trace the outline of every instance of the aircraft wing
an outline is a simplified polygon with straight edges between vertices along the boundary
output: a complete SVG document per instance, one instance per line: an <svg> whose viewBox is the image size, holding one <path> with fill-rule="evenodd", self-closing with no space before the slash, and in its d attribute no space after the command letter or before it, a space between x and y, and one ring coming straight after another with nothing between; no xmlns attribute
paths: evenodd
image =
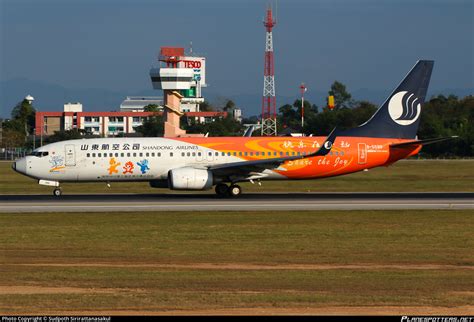
<svg viewBox="0 0 474 322"><path fill-rule="evenodd" d="M334 128L330 134L329 134L324 143L316 152L310 154L304 155L281 157L261 160L245 161L221 164L210 166L208 169L213 172L214 175L219 176L229 176L248 175L252 173L259 173L267 169L273 169L277 168L282 164L287 161L295 160L318 156L324 156L329 153L337 136L336 133L336 128Z"/></svg>
<svg viewBox="0 0 474 322"><path fill-rule="evenodd" d="M439 142L452 139L458 138L458 136L451 136L451 137L431 138L433 139L417 140L400 143L391 144L389 148L400 148L411 147L421 145L425 145Z"/></svg>

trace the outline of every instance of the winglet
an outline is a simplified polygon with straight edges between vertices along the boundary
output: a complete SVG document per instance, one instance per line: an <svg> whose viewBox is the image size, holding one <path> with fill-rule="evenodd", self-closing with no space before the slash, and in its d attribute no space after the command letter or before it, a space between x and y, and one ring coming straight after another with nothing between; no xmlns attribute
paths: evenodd
<svg viewBox="0 0 474 322"><path fill-rule="evenodd" d="M323 156L327 155L330 151L336 139L337 135L337 128L335 127L328 136L323 144L318 151L307 156L305 157Z"/></svg>

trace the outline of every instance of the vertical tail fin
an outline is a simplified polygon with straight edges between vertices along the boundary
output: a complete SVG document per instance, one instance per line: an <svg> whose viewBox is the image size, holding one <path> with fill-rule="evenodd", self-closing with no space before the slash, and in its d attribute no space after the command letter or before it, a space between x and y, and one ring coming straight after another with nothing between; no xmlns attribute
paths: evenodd
<svg viewBox="0 0 474 322"><path fill-rule="evenodd" d="M354 129L350 129L339 134L339 136L383 137L384 138L404 138L411 139L415 138L420 121L421 107L424 103L434 63L434 61L424 60L419 60L403 80L376 112L367 122Z"/></svg>

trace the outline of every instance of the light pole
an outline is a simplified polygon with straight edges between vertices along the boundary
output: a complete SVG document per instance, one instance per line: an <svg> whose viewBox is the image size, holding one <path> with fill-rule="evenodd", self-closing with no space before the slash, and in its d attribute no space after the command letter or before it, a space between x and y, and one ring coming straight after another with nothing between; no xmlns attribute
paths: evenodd
<svg viewBox="0 0 474 322"><path fill-rule="evenodd" d="M300 87L301 97L301 126L303 130L304 124L304 94L307 90L304 83L301 83Z"/></svg>

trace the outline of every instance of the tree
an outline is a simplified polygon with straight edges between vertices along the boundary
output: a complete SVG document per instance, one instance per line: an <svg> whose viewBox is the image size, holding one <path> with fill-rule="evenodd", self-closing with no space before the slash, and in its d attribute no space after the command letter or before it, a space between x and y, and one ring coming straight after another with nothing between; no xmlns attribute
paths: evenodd
<svg viewBox="0 0 474 322"><path fill-rule="evenodd" d="M146 117L142 124L136 128L136 132L140 133L146 137L160 137L164 135L164 121L163 117L159 112L159 106L155 104L150 104L144 107L144 111L149 112L154 112L151 116Z"/></svg>
<svg viewBox="0 0 474 322"><path fill-rule="evenodd" d="M351 105L351 94L346 90L346 86L343 84L337 81L335 81L331 86L331 88L328 93L330 95L334 96L335 105L335 109L338 109L344 107L350 107Z"/></svg>
<svg viewBox="0 0 474 322"><path fill-rule="evenodd" d="M357 126L362 124L369 120L372 116L377 110L377 106L367 101L360 101L355 103L355 107L352 109L354 121L354 126Z"/></svg>
<svg viewBox="0 0 474 322"><path fill-rule="evenodd" d="M160 108L157 104L149 104L145 106L144 109L145 112L157 112L161 109Z"/></svg>
<svg viewBox="0 0 474 322"><path fill-rule="evenodd" d="M146 118L141 125L136 128L136 132L140 132L143 136L148 137L162 137L164 134L164 120L162 115L156 112L152 115Z"/></svg>
<svg viewBox="0 0 474 322"><path fill-rule="evenodd" d="M0 147L5 148L18 147L20 147L25 144L24 139L24 134L20 131L18 131L3 127L2 136L0 143Z"/></svg>
<svg viewBox="0 0 474 322"><path fill-rule="evenodd" d="M235 103L231 100L229 98L226 103L224 107L223 106L223 111L226 111L227 112L235 108L236 107Z"/></svg>
<svg viewBox="0 0 474 322"><path fill-rule="evenodd" d="M25 132L25 136L28 136L32 131L35 125L35 114L36 112L30 101L23 99L23 101L17 104L13 109L11 114L13 119L18 121L23 127Z"/></svg>
<svg viewBox="0 0 474 322"><path fill-rule="evenodd" d="M426 156L451 156L455 155L460 156L474 156L474 96L468 96L460 100L456 96L452 95L446 97L442 95L438 95L437 97L433 97L430 101L425 103L422 109L420 127L418 134L420 139L453 136L460 136L457 139L424 146L421 153Z"/></svg>
<svg viewBox="0 0 474 322"><path fill-rule="evenodd" d="M32 133L35 126L35 110L30 101L24 99L16 105L13 109L11 115L13 119L3 123L3 129L10 131L9 136L17 138L19 134L23 139L23 146L27 141L28 137L30 133ZM18 135L14 135L11 131L17 132Z"/></svg>
<svg viewBox="0 0 474 322"><path fill-rule="evenodd" d="M302 100L298 99L294 101L293 105L287 104L284 105L279 108L279 113L278 120L277 124L283 128L289 127L295 129L303 130L301 127L301 101ZM318 113L318 107L314 104L305 99L304 105L305 129L307 124L311 122Z"/></svg>
<svg viewBox="0 0 474 322"><path fill-rule="evenodd" d="M200 104L200 111L205 112L210 111L214 111L214 108L209 102L205 101L204 102Z"/></svg>
<svg viewBox="0 0 474 322"><path fill-rule="evenodd" d="M196 123L193 119L190 123L186 122L185 123L184 127L188 133L209 133L210 136L233 136L240 135L243 131L243 127L241 123L237 121L229 114L226 116L228 117L216 119L215 121L208 123Z"/></svg>
<svg viewBox="0 0 474 322"><path fill-rule="evenodd" d="M67 130L55 131L53 135L47 137L46 141L49 143L57 142L67 140L79 139L83 138L86 133L87 132L83 129L69 129L71 130Z"/></svg>

